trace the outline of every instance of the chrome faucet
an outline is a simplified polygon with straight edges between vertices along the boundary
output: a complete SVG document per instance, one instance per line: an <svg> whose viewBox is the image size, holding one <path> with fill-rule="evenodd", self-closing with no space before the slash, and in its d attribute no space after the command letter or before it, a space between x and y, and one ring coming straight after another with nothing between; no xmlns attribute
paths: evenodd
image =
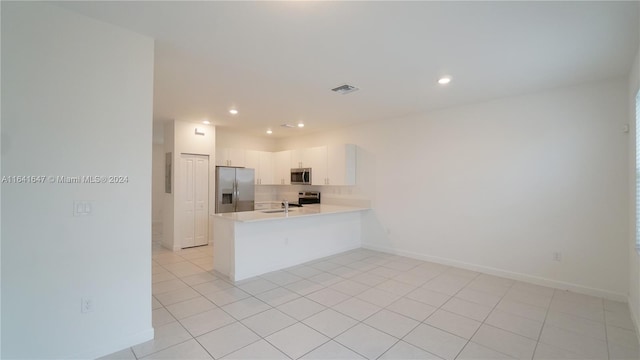
<svg viewBox="0 0 640 360"><path fill-rule="evenodd" d="M285 199L284 201L283 199L284 209L285 214L288 214L289 210L289 204L288 200Z"/></svg>

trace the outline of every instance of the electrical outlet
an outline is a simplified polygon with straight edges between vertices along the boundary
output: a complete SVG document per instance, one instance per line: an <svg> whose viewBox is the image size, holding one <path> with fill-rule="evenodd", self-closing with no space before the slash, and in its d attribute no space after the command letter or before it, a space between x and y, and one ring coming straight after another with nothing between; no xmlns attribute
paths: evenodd
<svg viewBox="0 0 640 360"><path fill-rule="evenodd" d="M86 297L81 299L81 312L84 313L92 312L94 309L94 303L92 298L91 298Z"/></svg>
<svg viewBox="0 0 640 360"><path fill-rule="evenodd" d="M563 261L562 260L562 253L560 252L554 252L553 255L553 260L559 262Z"/></svg>

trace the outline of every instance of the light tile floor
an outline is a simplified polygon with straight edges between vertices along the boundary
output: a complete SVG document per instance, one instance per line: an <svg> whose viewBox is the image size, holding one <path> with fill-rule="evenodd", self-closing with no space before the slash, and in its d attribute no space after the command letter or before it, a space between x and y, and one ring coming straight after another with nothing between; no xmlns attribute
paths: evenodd
<svg viewBox="0 0 640 360"><path fill-rule="evenodd" d="M105 357L112 359L458 359L640 359L639 347L630 314L626 304L525 283L441 265L364 249L358 249L237 283L231 283L213 273L212 248L208 246L172 252L153 245L153 323L156 339Z"/></svg>

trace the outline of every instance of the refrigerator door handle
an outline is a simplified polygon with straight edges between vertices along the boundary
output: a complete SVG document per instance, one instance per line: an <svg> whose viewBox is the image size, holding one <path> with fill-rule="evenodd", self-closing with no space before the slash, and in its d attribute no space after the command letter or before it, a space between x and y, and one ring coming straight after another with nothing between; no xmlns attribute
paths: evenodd
<svg viewBox="0 0 640 360"><path fill-rule="evenodd" d="M234 205L234 212L237 212L239 200L239 187L238 182L236 179L234 182L235 195L234 193L235 200Z"/></svg>

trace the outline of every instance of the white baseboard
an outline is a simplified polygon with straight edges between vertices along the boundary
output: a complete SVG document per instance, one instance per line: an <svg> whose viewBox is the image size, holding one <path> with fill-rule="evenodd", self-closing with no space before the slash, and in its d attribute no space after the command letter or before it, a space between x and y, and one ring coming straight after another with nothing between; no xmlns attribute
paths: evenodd
<svg viewBox="0 0 640 360"><path fill-rule="evenodd" d="M632 321L634 325L634 327L639 344L640 342L640 333L639 329L640 324L638 322L638 318L636 313L632 304L630 296L628 296L627 301L628 307L631 314Z"/></svg>
<svg viewBox="0 0 640 360"><path fill-rule="evenodd" d="M436 263L444 265L453 266L469 270L529 283L542 286L550 287L562 290L567 290L587 295L595 296L622 302L627 302L628 295L601 289L593 288L571 283L520 273L464 262L446 258L442 258L428 255L385 247L367 244L363 244L362 247L369 249L407 257Z"/></svg>
<svg viewBox="0 0 640 360"><path fill-rule="evenodd" d="M83 354L75 358L86 359L95 359L117 352L142 343L154 339L154 330L152 326L150 329L134 334L125 337L115 341L103 345L87 354Z"/></svg>

